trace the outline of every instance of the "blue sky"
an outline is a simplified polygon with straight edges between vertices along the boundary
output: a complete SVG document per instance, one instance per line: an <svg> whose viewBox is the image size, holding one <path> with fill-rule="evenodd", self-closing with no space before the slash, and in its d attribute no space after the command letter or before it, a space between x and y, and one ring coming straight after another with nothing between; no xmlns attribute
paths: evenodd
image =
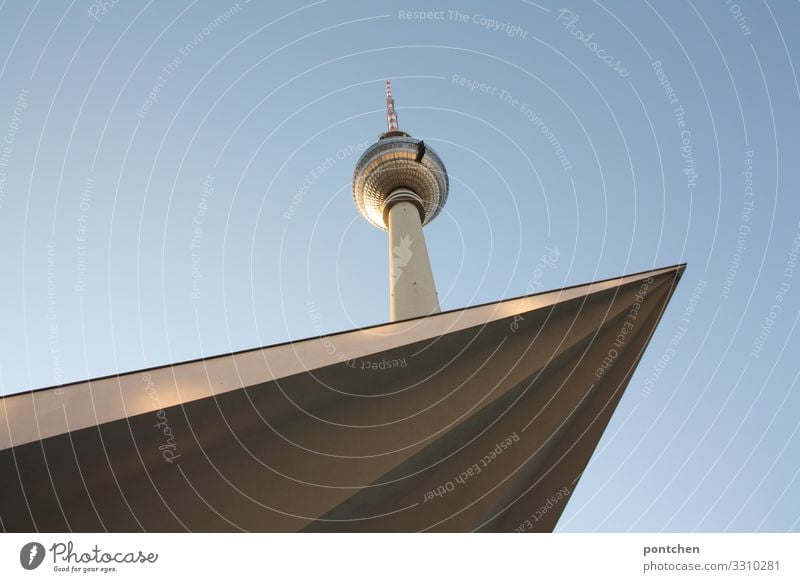
<svg viewBox="0 0 800 582"><path fill-rule="evenodd" d="M687 261L682 283L559 525L560 531L800 531L798 331L800 296L799 91L796 67L800 5L786 2L595 2L413 3L321 1L312 3L83 1L48 3L5 0L0 5L0 240L2 246L0 388L3 394L385 322L388 317L387 237L357 215L349 184L357 155L385 129L383 80L392 78L400 126L435 148L449 169L451 189L446 209L425 231L443 308L452 309ZM544 269L536 265L555 252L558 258Z"/></svg>

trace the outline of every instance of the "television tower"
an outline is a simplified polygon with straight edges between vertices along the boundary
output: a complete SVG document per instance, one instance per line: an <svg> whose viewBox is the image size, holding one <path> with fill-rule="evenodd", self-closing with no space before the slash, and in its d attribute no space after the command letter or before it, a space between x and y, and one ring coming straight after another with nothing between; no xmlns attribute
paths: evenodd
<svg viewBox="0 0 800 582"><path fill-rule="evenodd" d="M444 164L432 148L398 128L390 81L386 81L387 129L372 146L365 151L356 164L353 179L353 195L356 206L363 217L373 225L389 232L390 320L395 321L425 316L441 311L422 228L440 213L447 199L449 182Z"/></svg>

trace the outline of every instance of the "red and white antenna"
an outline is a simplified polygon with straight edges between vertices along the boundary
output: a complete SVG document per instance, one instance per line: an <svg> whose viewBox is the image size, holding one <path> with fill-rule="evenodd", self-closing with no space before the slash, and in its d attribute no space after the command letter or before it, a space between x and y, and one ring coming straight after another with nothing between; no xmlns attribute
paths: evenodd
<svg viewBox="0 0 800 582"><path fill-rule="evenodd" d="M394 106L394 100L391 91L391 83L388 79L386 82L386 95L388 131L397 131L398 129L397 115Z"/></svg>

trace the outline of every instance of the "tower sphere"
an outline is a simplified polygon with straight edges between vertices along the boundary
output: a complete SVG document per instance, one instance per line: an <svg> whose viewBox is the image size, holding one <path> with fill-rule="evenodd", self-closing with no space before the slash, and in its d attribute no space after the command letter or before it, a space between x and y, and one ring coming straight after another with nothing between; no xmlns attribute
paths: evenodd
<svg viewBox="0 0 800 582"><path fill-rule="evenodd" d="M387 229L386 214L391 203L402 192L402 198L412 202L419 208L421 221L424 226L438 215L447 200L449 182L445 166L433 149L402 131L394 130L383 134L380 139L363 153L356 165L353 177L353 195L356 206L364 218L378 228Z"/></svg>

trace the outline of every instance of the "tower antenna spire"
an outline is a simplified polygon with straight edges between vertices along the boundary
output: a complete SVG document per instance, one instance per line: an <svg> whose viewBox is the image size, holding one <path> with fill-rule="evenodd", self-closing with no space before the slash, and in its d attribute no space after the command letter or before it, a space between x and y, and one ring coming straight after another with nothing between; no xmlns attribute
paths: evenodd
<svg viewBox="0 0 800 582"><path fill-rule="evenodd" d="M391 80L386 80L386 94L387 116L388 131L397 131L398 129L397 115L394 106L394 101L391 90Z"/></svg>

